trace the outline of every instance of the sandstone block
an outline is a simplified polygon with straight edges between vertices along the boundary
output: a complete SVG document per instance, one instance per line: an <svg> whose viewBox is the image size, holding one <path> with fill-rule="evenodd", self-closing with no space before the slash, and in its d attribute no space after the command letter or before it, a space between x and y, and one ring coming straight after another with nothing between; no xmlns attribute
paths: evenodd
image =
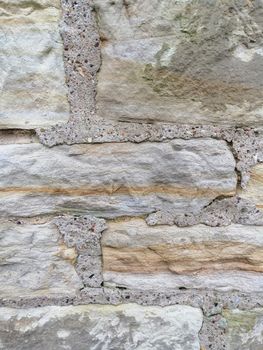
<svg viewBox="0 0 263 350"><path fill-rule="evenodd" d="M101 39L102 66L98 76L98 91L97 100L98 114L103 117L121 121L125 120L164 121L195 124L244 125L263 125L262 83L263 79L263 48L262 44L263 12L262 0L256 2L224 1L214 1L204 0L198 1L188 0L184 1L134 0L124 1L94 0Z"/></svg>
<svg viewBox="0 0 263 350"><path fill-rule="evenodd" d="M68 248L63 242L55 226L51 224L41 224L37 225L25 224L18 221L18 223L10 222L1 223L0 230L0 298L7 298L36 297L52 297L75 296L82 284L75 270L73 265L77 256L76 252L74 248Z"/></svg>
<svg viewBox="0 0 263 350"><path fill-rule="evenodd" d="M203 225L198 225L190 227L162 226L148 227L142 219L134 219L127 221L109 223L109 229L103 234L102 245L104 280L106 284L139 289L164 289L168 288L179 289L193 288L198 289L211 289L224 291L233 290L248 292L256 291L263 292L263 246L262 227L256 226L231 225L227 227L219 227L209 228Z"/></svg>
<svg viewBox="0 0 263 350"><path fill-rule="evenodd" d="M67 122L69 115L63 60L63 47L59 32L59 22L61 13L59 0L37 0L33 1L3 0L0 5L1 17L0 21L1 31L0 35L1 57L0 61L1 73L0 88L1 92L0 109L0 128L20 128L31 129L38 126L54 125L60 122Z"/></svg>
<svg viewBox="0 0 263 350"><path fill-rule="evenodd" d="M19 310L8 308L0 308L0 340L1 348L5 350L24 350L28 349L41 350L45 349L56 350L68 349L89 350L101 349L136 350L164 349L183 350L200 350L198 335L202 322L202 314L200 310L189 306L143 307L136 304L128 304L119 306L99 305L90 305L59 307L54 306L35 309L24 309Z"/></svg>
<svg viewBox="0 0 263 350"><path fill-rule="evenodd" d="M235 161L232 154L224 141L209 139L183 140L179 139L164 143L118 144L59 146L55 148L49 149L40 144L6 145L0 145L0 189L1 203L0 214L7 216L31 216L50 213L58 214L68 212L79 214L83 212L102 217L113 217L126 215L143 215L163 208L172 209L183 214L186 210L197 211L216 197L222 195L226 196L235 194L236 186Z"/></svg>

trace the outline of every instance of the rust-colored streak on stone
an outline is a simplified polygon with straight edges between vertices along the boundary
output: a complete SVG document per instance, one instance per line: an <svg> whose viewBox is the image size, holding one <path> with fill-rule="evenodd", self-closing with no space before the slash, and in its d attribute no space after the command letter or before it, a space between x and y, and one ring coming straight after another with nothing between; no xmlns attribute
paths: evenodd
<svg viewBox="0 0 263 350"><path fill-rule="evenodd" d="M251 180L252 179L258 182L263 184L263 174L257 173L252 172L251 176Z"/></svg>
<svg viewBox="0 0 263 350"><path fill-rule="evenodd" d="M189 197L207 196L211 195L216 196L220 195L231 196L235 195L235 191L227 191L219 190L221 191L212 190L208 188L199 189L195 188L183 188L172 186L157 185L155 186L140 187L114 186L109 187L99 188L90 187L76 188L63 188L41 187L14 187L0 188L0 193L26 193L58 195L80 196L95 195L110 195L114 194L119 195L125 195L129 194L134 195L142 195L140 196L157 193L159 194L161 193Z"/></svg>
<svg viewBox="0 0 263 350"><path fill-rule="evenodd" d="M259 272L263 272L263 247L237 242L229 242L219 241L215 242L206 241L198 243L171 245L155 245L146 247L130 248L115 248L107 246L103 246L103 254L104 270L125 273L138 273L147 274L165 272L172 272L178 274L183 274L219 270L235 270Z"/></svg>

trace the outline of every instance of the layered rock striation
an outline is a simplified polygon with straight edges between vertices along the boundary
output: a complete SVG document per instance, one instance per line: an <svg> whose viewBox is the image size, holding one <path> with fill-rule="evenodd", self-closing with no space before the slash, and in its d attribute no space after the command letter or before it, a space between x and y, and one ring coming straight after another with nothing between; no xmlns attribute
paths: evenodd
<svg viewBox="0 0 263 350"><path fill-rule="evenodd" d="M1 45L0 114L0 348L7 349L95 349L262 350L263 260L262 162L263 158L262 73L263 0L249 1L92 0L32 1L2 0L0 4Z"/></svg>

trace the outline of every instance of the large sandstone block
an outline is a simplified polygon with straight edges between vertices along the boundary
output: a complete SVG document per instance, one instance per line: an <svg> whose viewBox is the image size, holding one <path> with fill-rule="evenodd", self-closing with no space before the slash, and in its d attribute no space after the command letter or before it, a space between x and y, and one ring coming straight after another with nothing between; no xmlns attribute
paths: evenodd
<svg viewBox="0 0 263 350"><path fill-rule="evenodd" d="M53 350L72 349L83 350L107 349L130 350L170 349L177 350L200 350L198 334L202 325L202 314L201 310L187 306L144 307L133 304L127 304L118 306L100 305L91 305L58 307L54 306L35 309L18 310L9 308L0 308L0 339L1 349L8 350L25 350L29 349L40 350L46 349Z"/></svg>
<svg viewBox="0 0 263 350"><path fill-rule="evenodd" d="M51 224L41 224L35 225L10 222L1 223L0 230L0 298L6 298L41 297L52 297L75 296L77 292L82 285L73 265L77 256L77 254L74 248L68 248L63 242L55 226Z"/></svg>
<svg viewBox="0 0 263 350"><path fill-rule="evenodd" d="M204 225L180 228L175 226L164 226L148 227L142 219L133 219L129 221L109 223L109 229L103 234L102 245L104 280L106 284L139 289L164 289L168 288L177 289L193 288L198 289L212 289L225 291L230 290L238 290L246 292L263 291L263 244L262 227L256 226L231 225L227 227L221 227L209 228Z"/></svg>
<svg viewBox="0 0 263 350"><path fill-rule="evenodd" d="M263 347L263 309L259 308L247 311L236 310L226 310L223 314L227 321L228 329L228 338L229 350L261 350Z"/></svg>
<svg viewBox="0 0 263 350"><path fill-rule="evenodd" d="M0 128L24 128L28 129L40 126L45 126L67 121L69 117L69 111L63 61L63 47L59 32L59 22L61 13L59 0L37 0L33 1L17 0L2 0L0 6L1 17L0 21L1 31L0 36L1 56L0 61L1 73L0 88L1 92L0 107Z"/></svg>
<svg viewBox="0 0 263 350"><path fill-rule="evenodd" d="M225 142L209 139L179 140L163 143L83 145L63 146L49 149L40 144L6 145L0 145L0 182L1 200L0 215L30 216L51 213L71 212L75 213L88 212L97 216L110 217L129 215L142 215L160 209L172 209L176 212L197 211L216 197L222 195L228 196L235 193L236 186L235 161Z"/></svg>
<svg viewBox="0 0 263 350"><path fill-rule="evenodd" d="M101 40L102 66L98 76L98 93L97 98L98 114L103 117L116 120L131 120L164 121L193 124L248 125L263 125L263 59L262 33L263 29L263 1L245 1L229 0L225 1L195 0L176 1L166 0L115 0L94 0Z"/></svg>

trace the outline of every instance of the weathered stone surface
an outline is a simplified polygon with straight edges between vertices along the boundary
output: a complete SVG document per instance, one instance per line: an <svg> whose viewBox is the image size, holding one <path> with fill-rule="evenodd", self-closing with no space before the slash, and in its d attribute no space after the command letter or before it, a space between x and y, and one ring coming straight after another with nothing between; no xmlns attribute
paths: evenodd
<svg viewBox="0 0 263 350"><path fill-rule="evenodd" d="M97 97L98 115L109 119L122 120L170 121L180 123L198 124L245 125L263 125L262 85L263 77L263 46L262 42L263 18L263 0L250 2L233 0L219 1L203 0L199 1L189 0L184 1L134 0L124 1L94 0L101 39L102 66L98 76L98 93Z"/></svg>
<svg viewBox="0 0 263 350"><path fill-rule="evenodd" d="M51 213L80 212L89 212L95 216L110 217L129 215L143 215L164 208L170 208L184 214L186 210L197 211L216 197L222 195L234 195L236 187L235 161L225 142L209 139L199 139L197 140L175 140L165 143L121 144L60 146L50 149L38 144L12 145L1 145L0 171L1 215L28 216Z"/></svg>
<svg viewBox="0 0 263 350"><path fill-rule="evenodd" d="M73 265L77 255L74 248L68 248L63 242L55 226L51 224L34 225L10 222L2 222L0 228L0 298L7 298L34 297L53 297L74 296L82 284L75 270Z"/></svg>
<svg viewBox="0 0 263 350"><path fill-rule="evenodd" d="M209 229L202 224L187 228L181 228L173 226L148 227L142 219L133 219L128 221L112 223L109 224L109 229L103 234L102 243L104 280L110 284L132 288L146 289L171 288L189 288L222 290L263 291L263 244L262 227L251 226L247 227L240 225L232 225L228 227L218 227Z"/></svg>
<svg viewBox="0 0 263 350"><path fill-rule="evenodd" d="M251 173L251 177L246 189L242 190L239 191L240 196L247 199L251 200L255 203L258 208L263 209L263 164L259 164L253 168L252 169Z"/></svg>
<svg viewBox="0 0 263 350"><path fill-rule="evenodd" d="M257 308L249 311L231 310L226 310L223 314L227 321L228 329L228 342L230 350L262 350L263 346L263 308Z"/></svg>
<svg viewBox="0 0 263 350"><path fill-rule="evenodd" d="M36 350L51 349L65 349L92 350L98 349L141 350L159 349L188 350L200 350L198 334L202 324L202 313L199 309L186 306L150 307L144 307L133 304L119 306L91 305L60 307L53 306L35 309L24 309L20 310L5 308L0 308L0 340L1 348L7 350L15 349L19 350L32 349Z"/></svg>
<svg viewBox="0 0 263 350"><path fill-rule="evenodd" d="M0 88L1 92L0 109L0 128L23 128L28 129L40 126L54 125L59 122L66 122L69 117L69 109L67 98L63 60L63 49L58 26L61 12L59 0L37 0L33 1L17 0L3 0L0 5L1 19L0 18L1 31L0 35L1 57L0 63L1 73Z"/></svg>

